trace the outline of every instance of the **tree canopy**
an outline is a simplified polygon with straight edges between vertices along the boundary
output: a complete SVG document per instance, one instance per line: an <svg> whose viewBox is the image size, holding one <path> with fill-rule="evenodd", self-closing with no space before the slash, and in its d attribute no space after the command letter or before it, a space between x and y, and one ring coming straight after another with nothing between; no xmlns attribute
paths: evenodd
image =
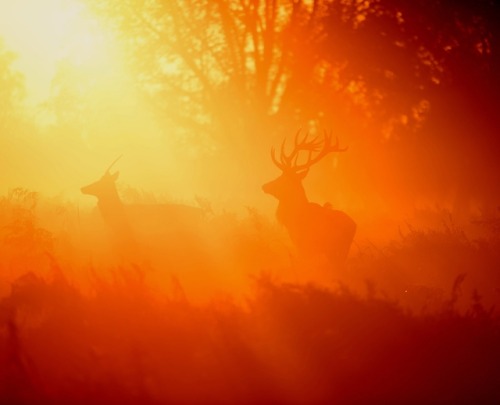
<svg viewBox="0 0 500 405"><path fill-rule="evenodd" d="M11 124L17 108L24 95L24 85L22 75L14 69L12 65L15 59L15 54L5 49L0 38L0 132L6 132Z"/></svg>
<svg viewBox="0 0 500 405"><path fill-rule="evenodd" d="M367 176L391 178L386 187L439 188L445 182L460 183L457 188L467 195L481 176L481 189L490 189L497 179L495 158L499 142L491 141L498 128L497 106L499 101L497 3L491 0L467 1L459 4L450 0L405 2L401 0L295 0L197 1L179 0L121 1L93 2L95 9L113 25L128 45L129 59L135 70L138 84L163 121L183 128L187 137L209 136L230 151L252 151L260 154L279 138L313 122L319 128L333 128L346 142L355 144L358 152L348 170L364 165L358 172L365 182ZM461 167L463 155L468 164L478 168L475 178L464 176ZM380 158L393 163L380 165ZM436 182L428 180L435 173Z"/></svg>

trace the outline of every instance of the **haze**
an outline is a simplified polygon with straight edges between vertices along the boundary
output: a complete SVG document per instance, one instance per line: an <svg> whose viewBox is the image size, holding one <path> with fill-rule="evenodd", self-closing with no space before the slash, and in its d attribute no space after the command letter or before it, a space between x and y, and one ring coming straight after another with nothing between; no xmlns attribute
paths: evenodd
<svg viewBox="0 0 500 405"><path fill-rule="evenodd" d="M500 127L499 4L488 0L447 1L353 0L147 0L0 0L0 403L458 403L498 403L500 299Z"/></svg>
<svg viewBox="0 0 500 405"><path fill-rule="evenodd" d="M120 163L123 184L176 201L193 201L196 194L225 201L233 199L230 192L220 187L207 187L204 173L208 171L200 166L200 154L209 155L214 145L207 140L205 145L186 144L175 125L160 125L137 90L137 85L128 71L118 41L89 12L83 3L69 0L34 2L0 2L0 31L6 50L14 54L13 68L22 75L25 97L20 100L17 113L23 122L12 128L2 141L6 155L2 163L1 189L5 192L12 187L23 187L50 195L58 195L87 206L94 205L95 201L88 198L81 198L80 187L100 177L108 165L119 155L125 156ZM239 204L250 197L246 191L244 196L235 196ZM83 103L78 112L74 111L72 103ZM211 178L211 186L218 182L217 178Z"/></svg>
<svg viewBox="0 0 500 405"><path fill-rule="evenodd" d="M177 90L172 88L163 96L161 113L144 92L156 92L147 75L140 76L131 64L130 49L125 50L126 38L113 32L108 19L99 19L84 3L68 0L41 2L1 2L0 27L6 49L17 55L13 65L24 77L25 98L20 101L18 113L23 116L23 126L10 128L3 140L9 153L3 163L2 190L20 186L52 195L64 195L85 205L92 202L80 196L78 188L100 176L107 165L119 155L125 156L120 163L122 185L161 195L170 200L192 202L195 196L207 198L217 205L239 211L245 206L257 207L272 215L273 203L261 193L260 186L278 173L270 165L269 150L298 129L311 127L332 130L350 150L342 156L332 156L324 173L314 171L306 181L311 198L321 203L329 201L340 209L355 210L359 218L383 216L391 220L410 220L418 209L443 209L456 211L458 221L481 213L498 194L488 186L495 182L490 163L494 158L486 135L477 142L461 129L476 126L477 122L458 122L454 116L441 116L438 123L424 131L428 137L443 138L437 142L404 141L415 161L392 154L390 146L376 144L397 142L402 132L418 130L404 127L417 126L426 119L429 103L424 98L411 107L411 100L401 100L410 106L385 122L379 117L371 127L354 121L364 122L369 94L362 95L354 80L346 89L357 97L358 112L353 111L347 121L337 110L331 116L296 114L277 131L262 123L255 122L253 135L249 138L227 128L211 127L208 131L197 124L171 118L180 115ZM225 111L227 100L222 100L220 114L223 120L248 119L249 110L234 105ZM162 64L167 73L183 77L181 64L166 50ZM464 173L460 161L462 157L471 162L478 174ZM361 53L352 55L351 65L355 65L370 57ZM465 108L462 102L450 100L458 110ZM432 81L442 80L430 72ZM447 93L441 99L447 104ZM483 132L492 132L487 126Z"/></svg>

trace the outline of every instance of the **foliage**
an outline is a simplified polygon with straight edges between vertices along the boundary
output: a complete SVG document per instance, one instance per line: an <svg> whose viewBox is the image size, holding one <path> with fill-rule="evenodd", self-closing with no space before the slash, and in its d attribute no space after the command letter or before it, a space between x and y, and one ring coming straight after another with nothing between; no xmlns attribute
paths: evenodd
<svg viewBox="0 0 500 405"><path fill-rule="evenodd" d="M328 3L328 10L324 18L323 25L326 32L320 41L321 52L330 63L328 76L337 78L343 88L352 83L358 83L371 107L370 111L374 116L385 117L382 124L393 118L393 125L412 128L427 115L423 103L429 103L431 110L443 108L440 96L451 102L451 94L465 101L474 94L486 99L479 103L486 108L497 100L498 80L494 72L498 63L496 55L498 51L498 26L494 23L499 12L498 5L490 1L467 1L460 4L444 0L435 2L431 5L423 1L408 2L396 0L376 0L368 2L346 1L333 1Z"/></svg>
<svg viewBox="0 0 500 405"><path fill-rule="evenodd" d="M373 295L389 298L416 312L438 312L451 307L462 312L468 310L473 302L478 302L488 310L496 306L500 297L500 275L498 271L499 255L499 239L487 232L473 239L454 223L445 221L441 227L419 228L408 224L406 231L401 230L399 239L391 241L388 246L365 246L354 260L353 265L356 283L359 289L360 279L368 280ZM348 278L348 282L355 282Z"/></svg>
<svg viewBox="0 0 500 405"><path fill-rule="evenodd" d="M2 264L11 270L2 272L2 290L0 302L0 399L9 403L207 403L421 403L428 402L489 403L498 401L500 319L497 312L484 303L481 289L463 306L460 290L477 275L490 270L498 271L498 239L472 240L452 223L441 229L422 230L411 228L391 245L380 247L377 254L361 250L351 258L341 284L291 281L283 273L313 270L303 266L294 268L277 253L285 243L269 221L251 208L243 219L228 213L211 212L203 231L212 238L202 261L169 263L170 267L124 262L116 254L90 213L77 212L58 201L48 201L26 190L14 190L0 204ZM400 294L399 301L382 293L393 271L409 283L420 277L421 287L435 275L447 275L452 282L440 305L421 313L420 301L413 303ZM238 298L239 284L227 283L230 293L215 292L199 302L189 283L189 270L200 287L209 289L211 276L221 283L220 273L232 276L246 267L251 268L252 284ZM371 278L377 289L362 293L351 277L354 273ZM425 266L432 269L427 280L419 270ZM452 280L456 273L467 270L467 276ZM488 273L490 286L498 280ZM393 290L409 286L392 284ZM22 256L14 253L24 246ZM107 262L98 254L107 253ZM187 270L186 263L198 266Z"/></svg>
<svg viewBox="0 0 500 405"><path fill-rule="evenodd" d="M468 2L462 5L440 0L428 8L424 2L407 3L395 0L355 1L271 1L243 2L219 1L213 2L157 1L140 3L130 0L118 3L108 1L96 8L113 23L131 47L133 59L138 69L138 79L148 93L155 96L163 114L177 114L180 122L190 121L191 127L215 124L216 129L223 129L225 125L241 130L241 124L249 124L256 118L261 121L284 110L284 119L291 120L294 114L301 114L303 120L333 115L342 118L355 117L346 110L358 105L367 118L371 116L370 125L377 123L415 127L426 116L427 103L435 104L437 95L446 96L450 90L467 98L474 92L489 100L497 97L498 82L495 73L497 47L496 4L490 1Z"/></svg>
<svg viewBox="0 0 500 405"><path fill-rule="evenodd" d="M487 216L496 209L498 176L498 115L496 109L500 92L498 77L498 3L486 0L459 3L443 0L429 5L424 1L375 0L371 1L331 0L297 1L161 1L90 2L98 14L113 27L127 45L130 64L134 66L136 83L155 110L162 127L188 141L203 156L217 155L215 160L242 173L239 182L251 183L260 159L267 157L266 151L283 136L291 134L301 127L332 128L351 149L337 169L339 174L330 198L356 190L370 200L381 200L392 212L403 205L412 206L417 198L447 200L457 220L462 221L476 210ZM338 173L323 168L322 180L326 181ZM363 204L359 197L349 195L354 204ZM242 156L253 156L249 159L237 159Z"/></svg>
<svg viewBox="0 0 500 405"><path fill-rule="evenodd" d="M0 37L0 131L4 132L9 129L13 122L13 118L17 115L16 108L17 108L24 95L24 85L23 78L19 72L15 71L12 65L15 59L15 54L9 51L4 48L3 42Z"/></svg>
<svg viewBox="0 0 500 405"><path fill-rule="evenodd" d="M182 125L194 132L207 132L226 141L246 141L245 137L264 127L280 108L281 99L293 76L298 76L303 69L298 60L304 61L306 55L296 54L298 50L294 41L301 35L310 35L317 20L317 10L299 2L255 2L201 1L193 2L179 1L137 2L133 1L98 3L98 8L118 29L132 50L132 60L137 68L139 84L154 100L162 117ZM235 132L243 135L234 139ZM250 126L245 135L245 126Z"/></svg>
<svg viewBox="0 0 500 405"><path fill-rule="evenodd" d="M50 251L51 245L51 233L38 226L35 212L38 201L38 194L21 188L17 188L10 191L6 199L2 203L10 208L10 219L4 226L5 233L4 242L7 246L29 250L37 249Z"/></svg>
<svg viewBox="0 0 500 405"><path fill-rule="evenodd" d="M244 308L224 301L201 307L170 299L156 299L140 282L108 285L98 281L93 297L85 297L64 280L48 282L34 275L28 275L14 282L12 293L1 301L1 309L12 314L4 320L1 338L4 356L11 360L2 363L2 397L34 404L41 400L53 403L126 403L203 402L232 403L236 402L325 403L337 400L343 403L396 403L498 401L496 383L499 373L499 319L490 314L472 313L463 316L453 312L432 316L407 316L394 305L380 300L364 300L346 292L336 293L310 286L275 284L264 279L258 280L256 292Z"/></svg>

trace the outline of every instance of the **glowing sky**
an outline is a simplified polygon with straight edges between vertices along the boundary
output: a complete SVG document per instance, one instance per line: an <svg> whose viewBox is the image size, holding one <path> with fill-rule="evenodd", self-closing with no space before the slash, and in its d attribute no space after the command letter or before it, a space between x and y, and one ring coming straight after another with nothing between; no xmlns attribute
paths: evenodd
<svg viewBox="0 0 500 405"><path fill-rule="evenodd" d="M29 103L37 103L47 98L50 88L50 84L59 62L64 59L69 60L78 65L110 62L104 33L95 20L90 18L82 4L75 0L0 0L0 35L3 39L6 48L16 53L17 59L14 66L24 74Z"/></svg>

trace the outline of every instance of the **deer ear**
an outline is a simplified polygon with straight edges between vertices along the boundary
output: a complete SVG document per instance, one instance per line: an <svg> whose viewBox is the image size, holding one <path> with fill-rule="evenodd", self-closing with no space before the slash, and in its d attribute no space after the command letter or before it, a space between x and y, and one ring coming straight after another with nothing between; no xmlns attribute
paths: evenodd
<svg viewBox="0 0 500 405"><path fill-rule="evenodd" d="M116 171L113 175L112 173L112 177L113 181L116 181L119 176L119 171Z"/></svg>
<svg viewBox="0 0 500 405"><path fill-rule="evenodd" d="M309 169L306 169L302 171L297 173L298 176L300 180L302 180L307 176Z"/></svg>

